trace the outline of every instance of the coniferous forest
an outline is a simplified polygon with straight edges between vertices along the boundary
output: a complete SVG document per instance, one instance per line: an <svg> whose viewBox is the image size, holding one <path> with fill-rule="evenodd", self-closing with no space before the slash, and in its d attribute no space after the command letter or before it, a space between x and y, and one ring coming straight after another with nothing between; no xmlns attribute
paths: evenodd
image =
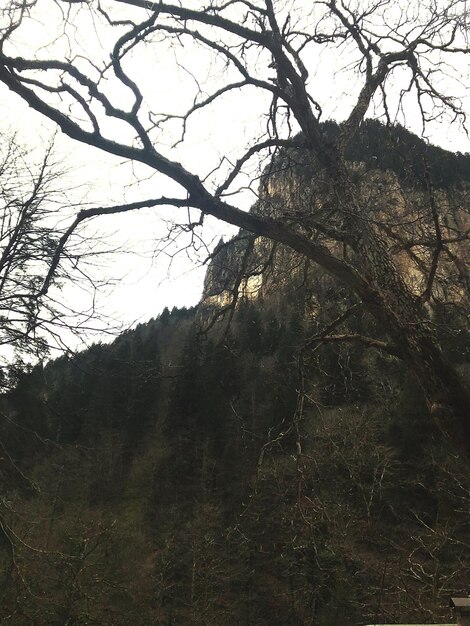
<svg viewBox="0 0 470 626"><path fill-rule="evenodd" d="M14 387L1 397L0 478L2 482L0 550L0 623L14 626L99 624L105 626L195 625L208 626L316 625L320 626L449 621L448 596L468 593L470 564L470 471L468 462L432 422L421 389L392 350L356 338L378 335L377 323L338 281L286 250L248 243L242 230L237 238L218 245L209 263L203 300L196 308L170 310L104 344L17 372ZM399 184L417 197L431 175L437 193L459 198L469 186L470 156L455 155L430 147L400 127L392 131L393 150L383 150L385 129L369 122L354 143L349 158L367 189L370 168L379 169L380 197ZM445 298L430 303L433 325L448 359L467 380L470 369L470 341L464 279L447 264L438 279ZM301 147L279 156L265 175L276 182L271 200L257 203L253 212L278 212L277 193L296 193L285 172L314 179L315 171L299 172ZM335 310L342 336L345 341L324 341ZM333 139L339 128L332 123L325 130Z"/></svg>

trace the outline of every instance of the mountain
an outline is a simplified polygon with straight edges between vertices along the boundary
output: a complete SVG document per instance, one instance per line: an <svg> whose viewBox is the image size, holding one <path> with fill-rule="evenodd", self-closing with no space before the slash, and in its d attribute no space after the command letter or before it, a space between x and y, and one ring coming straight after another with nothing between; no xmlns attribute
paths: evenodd
<svg viewBox="0 0 470 626"><path fill-rule="evenodd" d="M404 280L417 294L425 288L432 256L436 246L436 216L430 207L434 206L439 221L439 233L444 249L437 272L433 306L439 300L469 307L470 271L468 267L468 235L470 231L470 155L454 154L426 143L400 126L386 127L372 119L363 124L347 151L349 169L360 198L365 221L371 221L387 242ZM258 199L251 210L288 224L338 252L337 234L342 227L343 216L337 214L334 189L314 157L306 153L298 136L299 148L281 150L265 170L261 179ZM241 274L239 289L241 296L256 297L269 290L269 283L277 284L281 280L285 289L296 289L301 284L315 280L311 275L300 277L302 261L301 256L258 237L251 252L251 234L241 231L238 236L226 243L220 242L214 251L205 282L204 299L219 306L228 305L230 294ZM340 126L332 122L324 124L324 131L333 143L340 131ZM320 271L311 263L313 273Z"/></svg>
<svg viewBox="0 0 470 626"><path fill-rule="evenodd" d="M470 564L470 469L432 427L419 389L394 355L380 349L381 328L342 284L289 251L241 231L232 241L218 243L207 270L203 301L196 309L167 311L106 345L96 345L80 354L39 365L19 376L15 389L2 398L0 478L4 495L0 503L1 624L201 625L318 625L449 621L448 596L467 593ZM470 156L451 154L428 145L399 127L390 129L367 122L350 149L350 169L359 180L368 219L373 219L395 249L403 277L421 293L433 258L434 218L427 210L431 190L447 255L436 271L435 291L428 305L448 356L463 374L470 373L466 262ZM329 190L315 162L306 158L300 147L277 154L264 174L254 209L314 233L327 246L336 245L322 224L338 227L327 203ZM343 337L375 337L378 343L372 348L361 341L320 341L332 319ZM323 131L334 139L340 128L329 122Z"/></svg>

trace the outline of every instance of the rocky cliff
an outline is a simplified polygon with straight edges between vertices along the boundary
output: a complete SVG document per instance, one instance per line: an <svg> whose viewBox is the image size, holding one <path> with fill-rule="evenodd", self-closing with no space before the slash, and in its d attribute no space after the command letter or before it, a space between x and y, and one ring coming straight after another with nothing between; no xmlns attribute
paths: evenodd
<svg viewBox="0 0 470 626"><path fill-rule="evenodd" d="M462 308L469 305L470 282L469 253L470 211L470 156L454 155L428 144L399 127L388 128L371 121L364 126L349 150L349 165L351 177L364 214L364 220L373 224L387 242L391 254L405 281L416 296L424 294L431 270L433 275L431 306L448 301ZM321 280L316 269L295 254L260 238L253 241L249 233L241 232L229 242L220 241L213 253L205 279L203 301L206 306L229 307L244 298L252 299L275 298L280 289L298 291L303 284L307 299L312 296L307 287ZM343 258L348 258L348 246L339 244L338 236L344 216L338 214L334 185L326 181L321 170L309 155L299 150L281 151L265 171L259 189L259 199L251 210L288 224L332 249ZM326 124L325 131L333 136L339 131L335 124Z"/></svg>

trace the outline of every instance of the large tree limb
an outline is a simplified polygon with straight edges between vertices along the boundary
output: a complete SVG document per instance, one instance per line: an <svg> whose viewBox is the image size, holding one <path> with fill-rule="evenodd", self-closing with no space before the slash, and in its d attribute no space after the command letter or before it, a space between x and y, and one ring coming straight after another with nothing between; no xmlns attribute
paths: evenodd
<svg viewBox="0 0 470 626"><path fill-rule="evenodd" d="M198 177L190 173L180 164L165 157L148 144L143 148L118 143L94 132L87 131L60 111L44 101L31 89L25 86L8 66L9 59L0 54L0 80L21 97L34 109L56 123L66 135L81 142L101 149L111 154L130 160L140 162L165 175L182 186L188 194L188 203L204 212L236 226L286 245L306 256L323 267L329 272L353 288L360 297L371 304L380 300L380 295L357 270L344 261L334 256L327 247L304 236L280 222L258 215L245 212L213 196L207 191Z"/></svg>
<svg viewBox="0 0 470 626"><path fill-rule="evenodd" d="M190 203L185 199L163 197L156 199L149 199L137 202L107 207L97 207L80 211L60 239L54 252L47 275L40 290L35 295L35 299L45 295L48 291L68 241L81 223L94 217L114 215L139 210L145 208L151 208L159 206L187 207Z"/></svg>
<svg viewBox="0 0 470 626"><path fill-rule="evenodd" d="M151 11L157 12L161 15L169 15L185 22L191 21L219 28L223 31L231 33L240 37L245 40L251 41L265 46L269 45L269 37L267 33L261 33L236 23L220 15L210 13L206 11L194 10L180 6L159 2L150 2L146 0L114 0L118 3L124 4Z"/></svg>
<svg viewBox="0 0 470 626"><path fill-rule="evenodd" d="M401 358L400 350L394 345L383 341L358 334L341 334L337 335L321 335L315 338L311 338L309 341L310 346L316 344L314 351L319 348L321 344L329 342L342 343L347 342L360 343L368 347L374 348L391 356Z"/></svg>

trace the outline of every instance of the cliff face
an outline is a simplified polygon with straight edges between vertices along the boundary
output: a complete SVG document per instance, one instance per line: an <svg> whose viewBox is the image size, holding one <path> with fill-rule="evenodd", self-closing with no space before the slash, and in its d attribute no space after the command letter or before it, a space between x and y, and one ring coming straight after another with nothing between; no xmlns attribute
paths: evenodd
<svg viewBox="0 0 470 626"><path fill-rule="evenodd" d="M467 306L470 289L469 251L470 213L470 188L467 157L454 155L426 145L418 139L401 160L394 161L385 147L381 158L375 154L378 148L375 134L390 142L390 132L394 143L398 142L399 131L374 125L374 141L363 147L364 136L358 136L356 148L351 150L351 155L362 159L349 162L351 177L365 220L381 233L403 278L415 295L420 296L425 292L430 273L434 276L432 294L434 303L449 301L459 306ZM259 200L251 210L289 224L310 237L325 244L339 256L346 259L350 256L348 246L338 243L345 218L338 210L334 186L326 182L321 171L300 150L279 154L267 170L260 186ZM226 307L240 298L257 299L279 295L279 289L296 290L319 279L318 272L294 253L276 247L259 237L250 249L248 233L241 233L231 241L218 243L206 275L203 302L208 306ZM444 159L442 154L457 158L453 170L463 170L462 179L456 180L450 175L445 179L433 163L436 158Z"/></svg>
<svg viewBox="0 0 470 626"><path fill-rule="evenodd" d="M230 305L234 298L235 290L239 298L253 300L262 295L263 281L262 266L266 256L266 245L260 241L256 242L252 251L248 246L249 238L246 236L241 238L237 237L227 242L220 241L214 251L205 276L202 303L203 307L225 307Z"/></svg>

